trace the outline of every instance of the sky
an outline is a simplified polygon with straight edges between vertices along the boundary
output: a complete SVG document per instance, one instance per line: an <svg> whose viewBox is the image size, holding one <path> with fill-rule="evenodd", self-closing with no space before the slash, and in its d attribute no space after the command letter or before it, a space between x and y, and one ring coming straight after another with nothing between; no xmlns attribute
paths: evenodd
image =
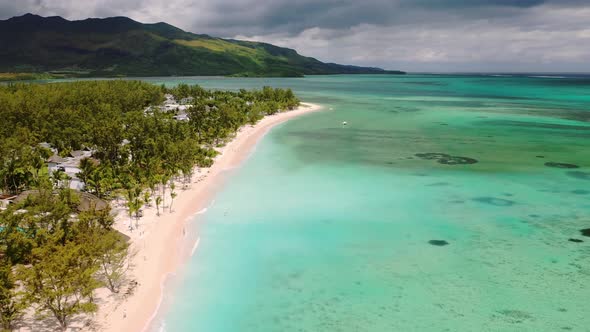
<svg viewBox="0 0 590 332"><path fill-rule="evenodd" d="M221 37L259 41L296 49L301 54L314 57L322 61L405 70L411 72L590 72L590 0L322 0L43 0L0 0L0 20L30 12L44 16L58 15L70 20L94 17L126 16L144 23L166 22L187 31Z"/></svg>

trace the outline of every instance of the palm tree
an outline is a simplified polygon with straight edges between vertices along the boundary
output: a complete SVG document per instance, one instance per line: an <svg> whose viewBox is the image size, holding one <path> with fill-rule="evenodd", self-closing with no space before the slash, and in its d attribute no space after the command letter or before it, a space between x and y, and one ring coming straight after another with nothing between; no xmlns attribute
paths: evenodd
<svg viewBox="0 0 590 332"><path fill-rule="evenodd" d="M80 172L76 174L82 181L86 186L90 175L90 174L96 170L96 163L93 159L89 158L83 158L80 162L79 166L80 170Z"/></svg>
<svg viewBox="0 0 590 332"><path fill-rule="evenodd" d="M155 200L155 202L157 209L157 216L160 216L160 213L159 209L160 205L162 202L162 198L161 196L157 196Z"/></svg>
<svg viewBox="0 0 590 332"><path fill-rule="evenodd" d="M138 222L140 218L143 215L140 215L142 204L142 202L139 196L136 196L133 203L135 215L136 228L138 228Z"/></svg>
<svg viewBox="0 0 590 332"><path fill-rule="evenodd" d="M134 190L129 189L128 191L127 189L127 204L128 212L130 220L130 225L129 223L130 230L133 230L132 220L133 216L134 211L135 213L136 206L135 202L136 202L135 198L135 194Z"/></svg>
<svg viewBox="0 0 590 332"><path fill-rule="evenodd" d="M145 190L143 198L144 202L148 207L151 206L151 194L150 190Z"/></svg>
<svg viewBox="0 0 590 332"><path fill-rule="evenodd" d="M97 168L93 169L91 173L87 174L86 175L85 183L88 187L92 187L94 194L100 198L102 198L102 193L103 191L101 185L103 181L103 169L102 169Z"/></svg>
<svg viewBox="0 0 590 332"><path fill-rule="evenodd" d="M162 206L164 209L165 205L165 200L166 190L167 176L162 175L161 183L162 193L161 198L162 196Z"/></svg>
<svg viewBox="0 0 590 332"><path fill-rule="evenodd" d="M170 187L171 193L170 192L171 200L170 206L169 208L169 212L172 213L172 207L174 199L177 195L175 191L175 184L172 180L170 183Z"/></svg>
<svg viewBox="0 0 590 332"><path fill-rule="evenodd" d="M69 180L71 179L65 172L61 170L56 170L58 171L54 171L52 175L55 187L60 188L64 188L69 187Z"/></svg>

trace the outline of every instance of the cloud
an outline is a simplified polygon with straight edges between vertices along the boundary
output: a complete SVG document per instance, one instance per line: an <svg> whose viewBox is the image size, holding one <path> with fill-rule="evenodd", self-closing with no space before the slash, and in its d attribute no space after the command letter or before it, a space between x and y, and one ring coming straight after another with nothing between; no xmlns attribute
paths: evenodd
<svg viewBox="0 0 590 332"><path fill-rule="evenodd" d="M282 33L253 36L238 35L237 38L271 42L283 46L292 47L304 54L314 54L323 60L337 62L350 62L361 65L378 65L389 68L401 68L413 71L590 71L590 65L586 62L590 55L590 30L585 22L590 15L590 8L557 8L550 5L537 6L519 19L527 21L524 26L503 18L495 20L483 19L463 21L459 24L442 24L438 22L399 26L382 26L367 24L361 24L344 30L334 30L318 28L307 29L294 36Z"/></svg>
<svg viewBox="0 0 590 332"><path fill-rule="evenodd" d="M399 68L414 71L565 71L590 71L590 64L586 64L590 54L590 30L587 26L587 19L590 15L590 4L583 0L369 0L362 1L348 0L145 0L21 0L17 3L13 0L0 0L0 19L31 12L43 15L59 15L69 19L78 19L90 17L127 16L142 22L164 21L189 31L220 36L263 41L297 49L302 54L313 56L321 60L362 65L376 65L393 69Z"/></svg>

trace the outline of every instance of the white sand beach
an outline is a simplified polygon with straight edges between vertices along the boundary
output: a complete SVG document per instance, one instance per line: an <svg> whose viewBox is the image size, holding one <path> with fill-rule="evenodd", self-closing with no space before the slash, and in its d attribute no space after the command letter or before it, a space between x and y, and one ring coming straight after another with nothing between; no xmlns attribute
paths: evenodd
<svg viewBox="0 0 590 332"><path fill-rule="evenodd" d="M119 213L115 227L120 231L131 237L128 277L130 281L123 286L119 294L111 294L106 288L98 290L96 301L100 307L91 324L75 324L79 328L83 325L82 330L91 331L145 331L156 313L163 296L162 286L167 275L174 272L179 265L189 257L190 252L182 252L180 244L184 236L186 223L191 221L196 213L206 207L214 194L221 184L224 171L236 167L247 158L258 141L274 126L295 117L319 110L319 105L303 103L296 110L285 112L266 117L253 126L242 127L234 139L218 151L222 153L216 157L214 165L210 168L196 171L189 188L181 190L181 184L176 185L178 196L174 201L172 214L168 208L157 217L156 207L144 208L144 214L139 223L139 228L130 232L128 228L129 218L123 210ZM170 197L166 197L166 205L170 204Z"/></svg>

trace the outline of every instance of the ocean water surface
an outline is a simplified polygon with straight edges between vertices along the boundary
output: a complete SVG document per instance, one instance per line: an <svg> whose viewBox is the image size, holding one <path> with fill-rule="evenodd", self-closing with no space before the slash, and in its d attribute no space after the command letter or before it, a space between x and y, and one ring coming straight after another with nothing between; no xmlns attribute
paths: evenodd
<svg viewBox="0 0 590 332"><path fill-rule="evenodd" d="M166 290L165 303L154 324L154 330L223 332L250 331L588 331L590 324L590 237L584 237L579 230L590 228L590 78L424 75L376 76L321 76L291 79L173 78L148 78L150 82L172 84L182 82L222 89L257 88L267 85L293 88L302 100L323 104L326 110L294 119L273 129L258 145L251 157L232 173L206 213L196 216L191 225L200 238L198 249Z"/></svg>

